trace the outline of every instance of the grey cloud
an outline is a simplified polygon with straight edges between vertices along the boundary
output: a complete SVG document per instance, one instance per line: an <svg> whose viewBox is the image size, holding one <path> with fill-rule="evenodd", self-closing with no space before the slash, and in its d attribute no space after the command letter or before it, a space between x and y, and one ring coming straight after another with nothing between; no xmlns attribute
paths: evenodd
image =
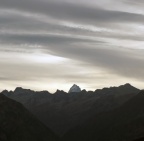
<svg viewBox="0 0 144 141"><path fill-rule="evenodd" d="M99 67L112 73L112 72L123 76L143 80L142 75L144 75L143 71L144 67L143 63L144 59L143 55L144 51L142 51L136 50L124 49L116 47L111 48L109 44L104 42L85 40L72 37L72 38L65 37L61 36L53 36L49 35L45 36L29 35L9 35L9 37L3 37L5 38L9 38L6 40L16 40L25 43L32 43L30 44L38 43L44 46L42 48L45 53L50 50L55 55L83 62L83 65L86 66L89 64L93 67ZM88 43L86 45L84 44L81 45L82 42ZM93 47L91 45L92 43ZM107 46L105 47L102 46Z"/></svg>
<svg viewBox="0 0 144 141"><path fill-rule="evenodd" d="M0 75L1 73L0 79L2 82L7 81L18 81L16 82L25 81L42 81L46 80L47 82L51 82L57 80L57 82L61 81L61 79L64 79L68 81L69 81L85 82L93 80L91 79L98 76L96 75L92 75L94 76L89 75L85 75L81 74L81 69L84 68L80 66L78 67L73 67L63 64L62 63L59 67L59 71L57 71L58 68L57 64L45 64L35 63L30 61L30 62L26 64L22 62L16 63L11 62L4 63L0 61L1 66ZM76 65L72 61L71 63L74 65ZM74 70L71 69L74 68ZM8 69L5 69L6 68Z"/></svg>
<svg viewBox="0 0 144 141"><path fill-rule="evenodd" d="M18 45L23 44L40 45L45 46L54 44L59 45L64 45L62 44L69 45L72 43L82 43L80 42L87 43L95 43L93 42L101 43L105 43L99 40L88 39L84 36L78 36L76 35L75 37L71 35L72 36L56 35L45 35L31 34L33 35L27 34L0 34L0 37L3 43L18 44Z"/></svg>
<svg viewBox="0 0 144 141"><path fill-rule="evenodd" d="M27 77L22 78L18 76L17 77L13 77L9 76L7 77L0 77L0 81L2 82L7 81L24 81L31 80L30 76L28 79L28 77L26 78Z"/></svg>
<svg viewBox="0 0 144 141"><path fill-rule="evenodd" d="M74 81L87 83L91 82L95 83L95 79L103 79L115 74L118 78L122 77L135 79L138 81L143 81L144 69L144 56L143 58L144 50L139 50L125 49L122 44L120 46L117 41L123 42L123 40L132 41L136 43L141 43L143 40L143 28L140 34L135 33L139 25L144 23L144 16L139 14L124 12L122 8L121 11L99 9L95 4L93 8L85 3L79 5L76 1L72 4L65 2L62 0L58 2L58 0L53 1L51 0L0 0L0 8L3 12L0 16L0 53L8 53L13 58L13 53L21 54L27 55L36 52L54 55L68 58L69 62L67 62L61 66L61 64L41 64L37 62L30 62L26 60L21 61L16 58L15 59L3 59L0 55L0 81L39 81L39 79L48 79L53 82L55 78L59 83L63 78L70 82L74 82ZM103 77L94 73L99 68L103 72L107 74ZM81 74L81 70L90 69L88 74ZM99 30L89 30L89 27L85 28L88 24ZM134 27L130 27L135 29L131 31L127 26L135 23ZM75 26L72 25L68 26L61 24L67 22L71 24L75 23ZM73 61L80 62L76 64L71 64ZM113 41L116 46L112 45ZM120 2L124 3L127 1L122 1ZM56 70L59 66L59 71ZM5 13L4 10L9 11ZM128 33L132 32L132 34Z"/></svg>
<svg viewBox="0 0 144 141"><path fill-rule="evenodd" d="M80 23L84 20L85 20L84 24L88 24L92 21L94 20L93 26L98 27L96 28L102 29L103 27L106 29L114 30L120 27L114 23L116 22L114 21L123 22L131 22L129 21L138 22L143 22L144 20L143 16L141 15L130 13L113 11L109 11L101 9L88 7L84 6L79 6L67 4L62 3L62 4L57 3L53 2L47 1L45 3L37 1L32 0L28 1L23 1L20 3L16 1L18 0L12 0L11 2L7 1L2 1L2 3L1 4L6 6L7 7L14 7L21 10L27 10L39 13L40 12L42 12L49 15L49 14L55 17L61 21L64 17L65 21L67 19L73 22L77 19ZM90 35L92 31L80 28L76 28L66 27L66 26L55 23L56 24L46 23L43 18L43 21L39 21L34 18L29 17L24 17L20 15L7 15L4 17L0 17L0 28L4 28L8 30L14 29L13 30L13 32L20 30L21 31L28 31L35 32L35 33L43 31L48 32L56 32L78 34L86 34ZM118 33L112 34L106 31L99 32L92 35L90 36L105 37L113 38L122 39L143 40L141 36L133 35L135 36L119 35ZM37 5L33 6L33 2L37 3L35 4ZM44 8L45 6L48 8ZM41 18L40 16L39 14L39 18ZM90 18L89 20L86 18ZM44 7L43 6L44 3Z"/></svg>
<svg viewBox="0 0 144 141"><path fill-rule="evenodd" d="M112 73L113 72L120 75L127 77L135 78L138 79L143 80L142 75L144 75L143 71L142 71L144 68L143 63L144 59L143 55L144 51L142 50L139 54L139 50L134 50L115 47L111 48L112 45L107 45L109 44L105 42L82 39L75 37L70 37L51 35L45 35L47 36L41 35L42 36L36 35L7 35L3 37L3 39L11 41L20 42L18 43L39 44L44 46L40 48L46 53L50 51L55 55L67 58L74 60L83 62L83 65L87 66L87 64L91 65L91 67L93 66L102 68Z"/></svg>
<svg viewBox="0 0 144 141"><path fill-rule="evenodd" d="M5 8L14 8L20 10L45 14L56 18L60 20L76 20L81 22L85 22L84 21L89 23L94 22L144 22L143 17L143 15L136 14L119 11L111 11L97 8L94 8L82 5L81 6L79 5L64 3L63 2L59 3L48 1L43 2L41 1L37 1L31 0L27 1L21 0L22 1L14 0L10 0L12 1L6 0L1 0L0 3L1 3L0 7Z"/></svg>
<svg viewBox="0 0 144 141"><path fill-rule="evenodd" d="M56 47L50 49L54 50L54 48L56 53L57 51L59 55L60 54L65 57L73 58L86 63L91 64L91 68L93 66L102 68L112 73L118 74L119 75L136 79L140 80L144 80L144 78L142 77L140 77L144 75L143 68L144 70L144 64L143 66L144 59L143 55L144 51L142 49L141 53L139 53L135 50L131 51L133 50L113 49L107 49L95 48L81 47L75 46L77 47L60 47L62 48ZM139 54L136 56L137 52ZM134 56L135 54L135 58Z"/></svg>
<svg viewBox="0 0 144 141"><path fill-rule="evenodd" d="M137 1L133 0L126 0L123 2L130 4L136 5L137 4L144 4L144 1L142 0L135 0Z"/></svg>

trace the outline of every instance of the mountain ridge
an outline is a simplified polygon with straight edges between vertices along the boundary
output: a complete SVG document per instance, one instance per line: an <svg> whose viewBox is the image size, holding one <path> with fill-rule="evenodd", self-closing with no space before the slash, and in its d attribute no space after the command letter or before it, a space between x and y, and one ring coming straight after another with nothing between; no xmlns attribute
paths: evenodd
<svg viewBox="0 0 144 141"><path fill-rule="evenodd" d="M21 103L30 111L42 122L48 127L49 127L57 134L61 136L67 132L67 131L75 126L76 126L82 122L83 122L93 115L98 113L110 111L118 107L130 99L137 94L140 90L134 87L129 84L125 84L118 87L112 87L108 88L98 89L94 91L90 91L82 90L81 92L77 92L67 93L61 90L57 90L54 94L52 94L47 91L43 91L39 92L27 89L22 90L22 88L17 88L15 89L17 90L8 92L9 91L3 91L4 94L8 97L17 101Z"/></svg>
<svg viewBox="0 0 144 141"><path fill-rule="evenodd" d="M60 91L65 93L69 93L70 89L74 86L79 87L81 90L80 86L76 85L78 84L73 84L68 91L69 92L67 92L63 90L58 89L54 92L52 93L47 90L43 90L39 91L33 90L26 88L21 87L17 87L13 90L9 90L5 89L1 91L1 93L14 92L18 93L25 92L45 92L50 94L54 94L58 92L56 91ZM139 90L141 90L135 87L129 83L125 83L125 84L117 86L104 87L100 89L95 89L94 91L90 90L83 89L79 92L83 91L90 92L95 92L101 90L115 88L125 87L129 88L127 87L132 87L138 89Z"/></svg>

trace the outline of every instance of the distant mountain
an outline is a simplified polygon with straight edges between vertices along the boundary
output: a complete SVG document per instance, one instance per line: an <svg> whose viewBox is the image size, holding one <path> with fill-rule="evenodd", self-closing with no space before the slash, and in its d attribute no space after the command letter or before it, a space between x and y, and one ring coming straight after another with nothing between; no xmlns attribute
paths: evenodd
<svg viewBox="0 0 144 141"><path fill-rule="evenodd" d="M135 140L138 141L142 141L144 136L144 91L142 91L126 102L121 106L109 112L103 112L99 114L97 114L91 117L80 125L76 127L75 127L68 132L67 132L63 138L64 141L68 140L71 141L75 140L76 141L81 141L79 140L87 141L87 140L91 141L95 140L96 141L132 141L136 139L141 138L140 140Z"/></svg>
<svg viewBox="0 0 144 141"><path fill-rule="evenodd" d="M38 120L28 111L19 103L15 101L8 98L2 94L0 94L0 141L57 141L58 139L53 132L52 132Z"/></svg>
<svg viewBox="0 0 144 141"><path fill-rule="evenodd" d="M70 88L69 93L77 92L81 92L81 88L75 84Z"/></svg>
<svg viewBox="0 0 144 141"><path fill-rule="evenodd" d="M17 101L21 103L35 115L36 115L38 119L42 122L48 127L49 127L57 134L61 136L71 129L85 122L96 115L100 115L98 114L103 113L109 112L119 107L124 104L135 96L137 95L137 94L140 90L134 87L129 84L126 84L118 87L114 87L99 89L93 92L94 91L88 91L84 90L77 92L72 91L74 92L67 93L63 91L57 90L55 94L51 94L47 91L37 92L34 91L21 88L16 88L15 91L11 91L9 92L5 90L5 91L2 92L8 97ZM74 90L79 88L75 85L73 86Z"/></svg>

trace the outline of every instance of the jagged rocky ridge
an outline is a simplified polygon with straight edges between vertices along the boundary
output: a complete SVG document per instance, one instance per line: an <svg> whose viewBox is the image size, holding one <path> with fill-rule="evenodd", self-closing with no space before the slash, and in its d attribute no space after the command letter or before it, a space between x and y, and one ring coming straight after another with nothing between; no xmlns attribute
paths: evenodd
<svg viewBox="0 0 144 141"><path fill-rule="evenodd" d="M80 92L81 92L81 88L75 84L70 88L69 93Z"/></svg>
<svg viewBox="0 0 144 141"><path fill-rule="evenodd" d="M134 87L129 84L127 84L117 87L113 87L101 89L94 91L95 92L83 90L79 92L77 92L67 93L63 91L57 90L55 94L51 94L47 91L37 92L31 90L19 88L16 88L15 91L11 91L9 92L5 90L5 91L2 92L8 97L17 101L21 103L42 121L46 126L51 128L54 132L60 136L62 136L71 129L75 127L76 127L95 115L98 114L111 111L119 107L128 101L133 97L139 92L139 89L138 89Z"/></svg>

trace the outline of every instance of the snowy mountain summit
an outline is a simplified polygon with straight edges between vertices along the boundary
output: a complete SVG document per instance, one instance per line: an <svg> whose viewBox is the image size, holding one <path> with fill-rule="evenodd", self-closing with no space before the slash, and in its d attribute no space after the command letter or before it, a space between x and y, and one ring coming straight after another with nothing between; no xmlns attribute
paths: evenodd
<svg viewBox="0 0 144 141"><path fill-rule="evenodd" d="M81 88L75 84L70 88L69 93L76 92L81 92Z"/></svg>

